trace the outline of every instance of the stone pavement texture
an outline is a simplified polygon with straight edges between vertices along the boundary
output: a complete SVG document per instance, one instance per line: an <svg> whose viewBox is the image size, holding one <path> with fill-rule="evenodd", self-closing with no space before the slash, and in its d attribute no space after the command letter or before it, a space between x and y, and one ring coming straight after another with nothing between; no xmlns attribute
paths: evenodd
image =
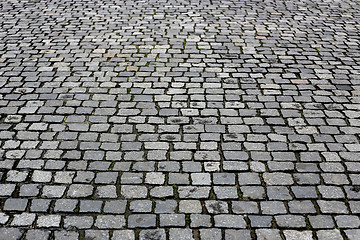
<svg viewBox="0 0 360 240"><path fill-rule="evenodd" d="M39 240L45 239L182 240L279 240L321 240L360 239L360 47L360 1L312 0L224 0L216 1L152 0L132 1L110 0L2 0L0 6L0 240L20 239Z"/></svg>

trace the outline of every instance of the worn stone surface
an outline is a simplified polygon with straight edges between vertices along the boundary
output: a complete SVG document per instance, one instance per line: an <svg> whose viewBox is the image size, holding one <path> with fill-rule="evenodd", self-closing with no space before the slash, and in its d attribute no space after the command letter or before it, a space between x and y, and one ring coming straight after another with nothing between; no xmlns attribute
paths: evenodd
<svg viewBox="0 0 360 240"><path fill-rule="evenodd" d="M291 0L258 1L214 0L188 1L162 0L140 1L106 0L101 1L71 0L46 1L12 0L0 3L0 239L180 239L234 239L357 239L360 226L360 106L360 10L358 1Z"/></svg>

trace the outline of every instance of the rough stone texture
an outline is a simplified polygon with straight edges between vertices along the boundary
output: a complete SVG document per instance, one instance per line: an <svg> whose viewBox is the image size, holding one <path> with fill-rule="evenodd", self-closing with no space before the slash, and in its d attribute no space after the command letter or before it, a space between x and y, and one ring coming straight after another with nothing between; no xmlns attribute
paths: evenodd
<svg viewBox="0 0 360 240"><path fill-rule="evenodd" d="M166 238L166 234L164 229L153 229L151 230L142 230L140 233L139 239L142 240L152 239L161 240L165 240Z"/></svg>
<svg viewBox="0 0 360 240"><path fill-rule="evenodd" d="M0 231L0 239L3 240L17 240L21 238L23 230L22 232L20 229L14 228L1 228Z"/></svg>
<svg viewBox="0 0 360 240"><path fill-rule="evenodd" d="M123 228L125 225L125 220L123 216L109 215L104 215L102 216L98 216L94 225L95 226L101 229L116 229Z"/></svg>
<svg viewBox="0 0 360 240"><path fill-rule="evenodd" d="M360 224L360 107L360 10L358 1L294 0L259 1L255 0L214 0L188 1L162 0L140 1L106 0L101 1L71 0L44 1L12 0L0 3L0 239L178 239L178 234L184 239L210 240L215 239L358 239Z"/></svg>
<svg viewBox="0 0 360 240"><path fill-rule="evenodd" d="M279 230L275 229L257 229L255 230L256 234L258 240L276 240L281 239L280 232Z"/></svg>
<svg viewBox="0 0 360 240"><path fill-rule="evenodd" d="M59 227L60 225L61 220L61 216L59 215L42 215L44 216L39 216L37 220L37 226L40 227L48 228L53 227Z"/></svg>
<svg viewBox="0 0 360 240"><path fill-rule="evenodd" d="M112 240L135 240L135 235L133 231L129 230L118 230L114 231L113 235Z"/></svg>

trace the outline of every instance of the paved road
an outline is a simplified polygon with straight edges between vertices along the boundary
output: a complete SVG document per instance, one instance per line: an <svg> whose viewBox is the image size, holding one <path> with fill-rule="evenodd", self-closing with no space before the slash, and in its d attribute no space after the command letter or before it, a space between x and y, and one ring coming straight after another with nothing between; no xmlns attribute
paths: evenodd
<svg viewBox="0 0 360 240"><path fill-rule="evenodd" d="M360 5L358 0L315 0L241 0L216 1L152 0L135 1L103 0L2 0L0 7L0 239L42 239L199 240L266 240L321 240L360 239L360 143Z"/></svg>

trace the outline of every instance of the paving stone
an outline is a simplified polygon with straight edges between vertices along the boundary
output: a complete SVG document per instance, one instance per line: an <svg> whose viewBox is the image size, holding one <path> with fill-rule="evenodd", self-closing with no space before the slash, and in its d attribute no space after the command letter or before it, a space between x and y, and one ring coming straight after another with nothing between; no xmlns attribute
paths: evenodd
<svg viewBox="0 0 360 240"><path fill-rule="evenodd" d="M156 215L152 214L133 214L128 217L128 227L131 228L144 228L155 227L156 225Z"/></svg>
<svg viewBox="0 0 360 240"><path fill-rule="evenodd" d="M117 230L113 232L112 240L113 239L114 240L135 240L135 233L131 230Z"/></svg>
<svg viewBox="0 0 360 240"><path fill-rule="evenodd" d="M75 209L78 203L78 201L77 200L65 199L60 199L55 202L54 212L73 212Z"/></svg>
<svg viewBox="0 0 360 240"><path fill-rule="evenodd" d="M192 173L191 176L192 184L195 185L210 185L211 183L211 175L208 173Z"/></svg>
<svg viewBox="0 0 360 240"><path fill-rule="evenodd" d="M158 200L157 202L156 200L155 213L174 213L178 205L176 201L174 200L166 200L162 201Z"/></svg>
<svg viewBox="0 0 360 240"><path fill-rule="evenodd" d="M162 173L158 173L152 172L154 173L148 173L146 174L145 183L150 184L154 184L159 185L164 183L165 179L165 175Z"/></svg>
<svg viewBox="0 0 360 240"><path fill-rule="evenodd" d="M260 205L261 210L263 214L271 215L274 214L284 214L287 212L283 202L277 201L268 201L266 202L261 202Z"/></svg>
<svg viewBox="0 0 360 240"><path fill-rule="evenodd" d="M93 187L91 185L79 184L73 184L75 185L71 185L68 191L67 195L70 197L76 198L83 197L87 197L91 195L92 195L93 191Z"/></svg>
<svg viewBox="0 0 360 240"><path fill-rule="evenodd" d="M33 199L31 202L30 211L35 212L47 212L50 206L51 200L47 199Z"/></svg>
<svg viewBox="0 0 360 240"><path fill-rule="evenodd" d="M240 185L260 185L261 183L260 179L259 174L255 173L239 173L238 176L239 181L238 179Z"/></svg>
<svg viewBox="0 0 360 240"><path fill-rule="evenodd" d="M14 214L14 218L11 224L13 226L28 226L32 225L35 220L36 215L32 213L23 213L15 215Z"/></svg>
<svg viewBox="0 0 360 240"><path fill-rule="evenodd" d="M283 186L270 186L268 187L267 188L267 195L270 201L271 200L291 200L292 198L288 189L289 188L287 188Z"/></svg>
<svg viewBox="0 0 360 240"><path fill-rule="evenodd" d="M66 216L64 220L64 227L68 228L72 228L73 227L77 229L88 229L92 227L93 223L94 222L92 217L90 216Z"/></svg>
<svg viewBox="0 0 360 240"><path fill-rule="evenodd" d="M293 215L278 215L280 216L275 216L275 218L276 222L279 227L292 228L302 228L306 226L305 222L305 218L303 216Z"/></svg>
<svg viewBox="0 0 360 240"><path fill-rule="evenodd" d="M125 185L121 187L121 193L124 197L128 199L135 198L146 198L147 194L147 188L144 186L137 186Z"/></svg>
<svg viewBox="0 0 360 240"><path fill-rule="evenodd" d="M320 208L320 211L323 213L331 213L329 212L336 213L341 213L345 214L348 213L348 210L345 204L345 203L338 201L332 201L318 200L317 202Z"/></svg>
<svg viewBox="0 0 360 240"><path fill-rule="evenodd" d="M64 195L66 188L66 186L62 186L54 185L56 186L50 185L45 185L42 190L42 197L49 198L60 198ZM67 193L70 195L72 195L72 193Z"/></svg>
<svg viewBox="0 0 360 240"><path fill-rule="evenodd" d="M256 228L270 228L272 224L272 217L270 216L252 215L250 217L249 215L250 223L251 227Z"/></svg>
<svg viewBox="0 0 360 240"><path fill-rule="evenodd" d="M106 201L104 206L103 210L105 213L109 213L120 214L125 213L127 202L126 200L109 200L111 201ZM100 206L101 209L101 203L99 200Z"/></svg>
<svg viewBox="0 0 360 240"><path fill-rule="evenodd" d="M19 195L22 196L28 197L30 196L34 197L38 195L40 191L41 187L40 185L36 184L25 184L20 187L20 191Z"/></svg>
<svg viewBox="0 0 360 240"><path fill-rule="evenodd" d="M42 215L44 216L39 216L37 220L37 226L40 227L48 228L53 227L58 227L60 226L61 216L59 215Z"/></svg>
<svg viewBox="0 0 360 240"><path fill-rule="evenodd" d="M251 240L251 238L250 231L246 230L238 230L226 229L225 232L225 240L233 240L238 239Z"/></svg>
<svg viewBox="0 0 360 240"><path fill-rule="evenodd" d="M200 229L200 239L219 240L223 239L222 238L222 234L220 229L212 228L214 229Z"/></svg>
<svg viewBox="0 0 360 240"><path fill-rule="evenodd" d="M360 235L358 235L360 231L359 229L353 229L349 230L345 230L346 235L349 239L350 240L354 240Z"/></svg>
<svg viewBox="0 0 360 240"><path fill-rule="evenodd" d="M189 184L189 175L185 173L170 173L169 176L168 183L171 184L184 185Z"/></svg>
<svg viewBox="0 0 360 240"><path fill-rule="evenodd" d="M182 239L187 240L193 240L193 234L191 229L185 229L171 228L169 232L169 238L171 239L175 239L179 238L180 235Z"/></svg>
<svg viewBox="0 0 360 240"><path fill-rule="evenodd" d="M97 174L95 179L95 183L104 184L115 184L117 180L118 174L116 173L111 172L107 172L105 173L101 172Z"/></svg>
<svg viewBox="0 0 360 240"><path fill-rule="evenodd" d="M318 190L323 199L343 199L344 197L344 193L343 193L341 188L334 186L317 186Z"/></svg>
<svg viewBox="0 0 360 240"><path fill-rule="evenodd" d="M186 172L201 172L202 168L201 163L197 162L183 162L182 165L183 171Z"/></svg>
<svg viewBox="0 0 360 240"><path fill-rule="evenodd" d="M257 204L256 202L240 201L232 201L232 211L237 214L257 214L259 213L259 209Z"/></svg>
<svg viewBox="0 0 360 240"><path fill-rule="evenodd" d="M5 179L9 182L20 182L24 181L27 177L28 176L28 172L24 171L21 171L11 170L7 173L7 178ZM51 176L51 173L50 174Z"/></svg>
<svg viewBox="0 0 360 240"><path fill-rule="evenodd" d="M222 201L209 200L205 202L205 204L206 208L209 213L214 214L228 213L228 206L227 202L223 201Z"/></svg>
<svg viewBox="0 0 360 240"><path fill-rule="evenodd" d="M291 189L297 199L316 199L318 198L315 187L309 186L292 186Z"/></svg>
<svg viewBox="0 0 360 240"><path fill-rule="evenodd" d="M230 215L220 214L222 215L218 215L214 216L215 226L216 227L235 228L246 228L246 223L243 217L239 215Z"/></svg>
<svg viewBox="0 0 360 240"><path fill-rule="evenodd" d="M245 199L265 199L266 195L265 193L265 189L263 187L257 186L241 186L240 189L242 193L242 198Z"/></svg>
<svg viewBox="0 0 360 240"><path fill-rule="evenodd" d="M339 230L335 229L333 230L318 230L316 234L319 240L326 239L337 240L341 240L344 238L341 235Z"/></svg>
<svg viewBox="0 0 360 240"><path fill-rule="evenodd" d="M341 228L355 228L355 229L360 227L360 221L358 216L338 215L340 216L336 216L335 219L336 222L338 227Z"/></svg>
<svg viewBox="0 0 360 240"><path fill-rule="evenodd" d="M4 211L23 211L25 210L27 206L28 200L24 199L8 198L5 202L3 207Z"/></svg>
<svg viewBox="0 0 360 240"><path fill-rule="evenodd" d="M174 195L174 191L173 187L167 186L157 186L159 187L155 187L150 190L150 196L152 197L159 198L163 198L170 197Z"/></svg>
<svg viewBox="0 0 360 240"><path fill-rule="evenodd" d="M85 237L88 238L96 240L104 239L108 239L109 237L109 231L107 230L86 230L85 233Z"/></svg>
<svg viewBox="0 0 360 240"><path fill-rule="evenodd" d="M284 234L286 238L287 239L296 240L294 239L303 240L308 240L313 239L311 231L304 231L288 230L284 230Z"/></svg>
<svg viewBox="0 0 360 240"><path fill-rule="evenodd" d="M153 211L152 210L152 202L149 200L134 200L136 201L131 201L130 204L129 209L133 212L142 212L144 213Z"/></svg>
<svg viewBox="0 0 360 240"><path fill-rule="evenodd" d="M12 194L15 190L16 185L14 184L0 184L0 196L11 196Z"/></svg>
<svg viewBox="0 0 360 240"><path fill-rule="evenodd" d="M191 222L190 226L195 228L198 227L210 227L212 225L211 220L211 219L210 215L202 214L191 214L190 217Z"/></svg>
<svg viewBox="0 0 360 240"><path fill-rule="evenodd" d="M79 235L79 233L72 231L55 231L54 236L55 234L55 239L63 240L67 239L72 240L78 239Z"/></svg>
<svg viewBox="0 0 360 240"><path fill-rule="evenodd" d="M360 201L349 201L350 208L353 214L354 213L359 213L360 211Z"/></svg>
<svg viewBox="0 0 360 240"><path fill-rule="evenodd" d="M116 186L111 185L108 185L104 186L98 186L95 191L95 194L94 194L96 198L117 198L116 187Z"/></svg>
<svg viewBox="0 0 360 240"><path fill-rule="evenodd" d="M94 200L80 200L80 212L86 213L89 212L96 213L100 213L103 203L102 201Z"/></svg>
<svg viewBox="0 0 360 240"><path fill-rule="evenodd" d="M0 224L4 224L8 221L10 217L4 213L0 213Z"/></svg>
<svg viewBox="0 0 360 240"><path fill-rule="evenodd" d="M50 231L38 230L28 230L26 234L26 235L25 239L27 240L36 239L43 240L47 240L49 237L51 232Z"/></svg>
<svg viewBox="0 0 360 240"><path fill-rule="evenodd" d="M179 203L179 212L184 213L201 213L202 211L202 209L201 202L197 200L181 200Z"/></svg>
<svg viewBox="0 0 360 240"><path fill-rule="evenodd" d="M143 174L141 173L134 173L124 172L121 177L121 183L126 184L139 184L143 182Z"/></svg>
<svg viewBox="0 0 360 240"><path fill-rule="evenodd" d="M160 217L160 226L165 226L184 227L185 225L185 215L183 214L161 214Z"/></svg>
<svg viewBox="0 0 360 240"><path fill-rule="evenodd" d="M255 232L258 240L276 240L281 239L280 232L279 230L275 229L256 229Z"/></svg>
<svg viewBox="0 0 360 240"><path fill-rule="evenodd" d="M290 174L284 173L264 173L263 178L264 176L264 181L269 185L292 185L294 182Z"/></svg>
<svg viewBox="0 0 360 240"><path fill-rule="evenodd" d="M213 183L216 185L234 185L235 183L235 174L229 173L214 173L213 176Z"/></svg>
<svg viewBox="0 0 360 240"><path fill-rule="evenodd" d="M220 186L215 186L214 189L214 191L218 199L237 199L239 198L238 189L236 187Z"/></svg>
<svg viewBox="0 0 360 240"><path fill-rule="evenodd" d="M20 239L23 234L23 231L19 229L15 228L1 228L0 231L0 239L3 240L16 240Z"/></svg>
<svg viewBox="0 0 360 240"><path fill-rule="evenodd" d="M334 225L334 221L331 216L325 215L316 215L314 216L309 216L309 220L312 227L312 228L317 229L329 229L334 228L335 224Z"/></svg>
<svg viewBox="0 0 360 240"><path fill-rule="evenodd" d="M290 213L310 213L316 213L316 210L314 205L311 201L307 200L302 200L298 201L290 201L288 204Z"/></svg>
<svg viewBox="0 0 360 240"><path fill-rule="evenodd" d="M179 197L182 198L208 198L210 190L210 187L193 187L187 186L181 187L181 185L178 189Z"/></svg>
<svg viewBox="0 0 360 240"><path fill-rule="evenodd" d="M120 229L124 227L125 225L125 220L124 216L114 215L100 215L98 216L97 217L94 226L95 226L100 229Z"/></svg>
<svg viewBox="0 0 360 240"><path fill-rule="evenodd" d="M140 232L139 239L141 240L154 239L161 240L165 240L166 238L165 230L163 229L150 229L148 230L143 230Z"/></svg>

